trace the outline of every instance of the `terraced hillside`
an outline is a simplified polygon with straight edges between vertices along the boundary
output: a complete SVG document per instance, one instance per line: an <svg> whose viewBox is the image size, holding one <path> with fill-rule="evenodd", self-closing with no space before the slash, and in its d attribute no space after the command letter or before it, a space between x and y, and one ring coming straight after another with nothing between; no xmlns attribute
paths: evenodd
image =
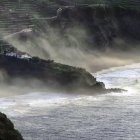
<svg viewBox="0 0 140 140"><path fill-rule="evenodd" d="M19 4L17 1L15 1L1 0L0 9L0 30L5 34L9 34L9 32L14 32L20 30L24 28L26 28L31 25L33 24L31 22L30 19L33 13L33 10L31 10L35 7L33 5L32 9L31 6L28 4L24 3L24 6L23 4L21 8Z"/></svg>
<svg viewBox="0 0 140 140"><path fill-rule="evenodd" d="M122 7L125 7L133 9L140 9L140 4L139 0L95 0L1 0L0 3L0 31L3 36L20 31L27 28L34 26L36 20L37 21L41 22L40 21L47 17L51 17L56 15L56 13L57 9L61 6L68 5L78 5L93 4L97 4L101 5L103 4L114 5L118 5Z"/></svg>
<svg viewBox="0 0 140 140"><path fill-rule="evenodd" d="M1 0L0 3L0 31L2 35L8 35L8 34L20 31L24 29L32 27L34 24L34 20L38 20L42 19L42 17L50 15L51 16L55 15L57 9L54 3L49 3L48 5L44 5L43 3L36 1L36 2L32 0L27 1L25 0L20 1L16 0L11 1L9 0ZM48 6L49 8L50 6L49 10L46 10ZM44 12L46 14L43 14L43 10Z"/></svg>

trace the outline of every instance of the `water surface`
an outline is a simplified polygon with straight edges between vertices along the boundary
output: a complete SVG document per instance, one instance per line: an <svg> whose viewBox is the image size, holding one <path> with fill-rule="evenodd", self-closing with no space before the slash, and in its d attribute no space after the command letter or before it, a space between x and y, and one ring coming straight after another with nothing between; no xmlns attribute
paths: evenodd
<svg viewBox="0 0 140 140"><path fill-rule="evenodd" d="M95 74L98 80L105 82L107 87L118 87L123 88L128 90L128 92L120 93L111 93L107 94L90 96L84 95L69 95L53 93L46 93L41 92L31 93L19 96L15 96L6 98L0 98L0 110L8 115L14 122L16 127L22 134L26 140L139 140L140 138L140 88L140 64L137 64L118 68L114 68L102 71Z"/></svg>

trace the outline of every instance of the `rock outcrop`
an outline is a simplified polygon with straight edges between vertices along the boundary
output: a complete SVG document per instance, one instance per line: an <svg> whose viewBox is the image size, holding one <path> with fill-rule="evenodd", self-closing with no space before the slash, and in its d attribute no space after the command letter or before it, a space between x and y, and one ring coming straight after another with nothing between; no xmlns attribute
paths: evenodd
<svg viewBox="0 0 140 140"><path fill-rule="evenodd" d="M18 131L18 130L15 129L13 123L9 120L5 114L0 113L0 140L23 140L23 139L21 135Z"/></svg>

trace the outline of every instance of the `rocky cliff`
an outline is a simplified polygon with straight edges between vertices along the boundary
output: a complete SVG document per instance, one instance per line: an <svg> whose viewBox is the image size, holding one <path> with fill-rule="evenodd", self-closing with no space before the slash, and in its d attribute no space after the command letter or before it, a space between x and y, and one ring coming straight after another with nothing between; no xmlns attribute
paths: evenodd
<svg viewBox="0 0 140 140"><path fill-rule="evenodd" d="M0 140L23 140L22 136L21 135L14 127L13 123L9 120L5 114L0 113Z"/></svg>
<svg viewBox="0 0 140 140"><path fill-rule="evenodd" d="M44 60L37 57L32 57L29 55L25 53L23 53L19 51L12 46L11 45L7 46L5 44L1 45L0 64L0 70L3 74L4 78L4 82L12 84L14 78L15 79L17 78L24 79L29 86L30 82L28 81L31 81L35 79L40 81L46 86L57 89L59 87L61 88L59 89L64 89L76 91L77 89L81 89L90 90L91 92L98 91L104 92L108 91L110 91L105 89L105 85L101 82L97 82L95 77L94 77L88 72L85 69L79 68L74 67L58 63L55 62L51 60Z"/></svg>
<svg viewBox="0 0 140 140"><path fill-rule="evenodd" d="M49 22L54 30L51 31L59 33L62 39L66 41L65 46L67 46L73 42L69 39L69 35L78 40L84 42L83 48L87 48L89 46L90 48L103 49L109 48L118 49L127 49L132 46L139 46L140 42L140 31L139 27L140 23L140 9L139 11L140 4L137 0L131 1L126 1L124 2L121 0L117 2L115 1L111 1L106 0L106 3L104 0L100 2L96 1L89 2L89 5L82 5L85 3L81 1L76 1L78 2L77 6L73 6L73 4L69 6L63 6L59 3L63 2L66 3L69 1L59 1L55 2L43 1L34 1L30 0L30 1L23 0L20 6L16 1L12 2L2 0L3 5L0 9L1 14L0 18L2 19L0 26L0 30L2 31L1 35L7 35L11 33L23 34L23 30L28 28L41 30L43 33L44 29L48 37L50 36L48 31L47 34L45 29L50 30L47 24ZM76 30L80 28L84 30L86 33L85 37L80 38L80 32L76 37L75 33L71 34L70 33ZM47 14L51 12L51 10L53 14L49 14L49 19ZM35 15L39 15L37 19ZM35 33L31 34L32 37ZM18 12L22 10L24 12ZM24 38L22 35L22 39ZM26 36L29 37L29 35Z"/></svg>
<svg viewBox="0 0 140 140"><path fill-rule="evenodd" d="M140 13L138 10L120 7L119 6L97 5L93 5L91 6L78 6L64 7L59 9L58 11L56 20L53 21L52 24L55 27L60 29L60 33L62 34L64 38L66 37L68 33L67 31L69 30L69 32L75 27L79 27L83 28L86 32L86 36L85 41L88 45L92 46L96 46L96 48L104 48L108 47L113 48L122 47L124 44L124 47L129 47L126 45L130 44L134 45L135 44L140 44Z"/></svg>

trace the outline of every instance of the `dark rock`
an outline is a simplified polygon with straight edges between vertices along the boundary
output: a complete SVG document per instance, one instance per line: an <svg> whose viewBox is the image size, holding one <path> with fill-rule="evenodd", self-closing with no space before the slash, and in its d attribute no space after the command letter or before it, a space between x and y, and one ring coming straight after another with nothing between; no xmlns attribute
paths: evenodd
<svg viewBox="0 0 140 140"><path fill-rule="evenodd" d="M9 120L5 114L0 113L0 140L23 140L23 139L21 135L18 131L18 130L15 129L13 123Z"/></svg>
<svg viewBox="0 0 140 140"><path fill-rule="evenodd" d="M77 26L83 28L87 31L87 38L85 38L85 42L90 45L92 46L96 46L96 48L104 48L109 47L113 48L115 43L115 39L118 38L122 39L124 42L129 43L140 43L140 12L134 9L124 8L117 6L101 6L97 5L99 6L85 6L65 7L60 9L62 10L59 10L57 18L52 23L53 27L59 28L61 32L60 31L61 35L63 31L64 37L65 37L67 33L67 29L71 29L75 26Z"/></svg>
<svg viewBox="0 0 140 140"><path fill-rule="evenodd" d="M119 92L117 93L127 92L127 90L118 88L110 88L112 89L107 89L109 93L110 92Z"/></svg>

